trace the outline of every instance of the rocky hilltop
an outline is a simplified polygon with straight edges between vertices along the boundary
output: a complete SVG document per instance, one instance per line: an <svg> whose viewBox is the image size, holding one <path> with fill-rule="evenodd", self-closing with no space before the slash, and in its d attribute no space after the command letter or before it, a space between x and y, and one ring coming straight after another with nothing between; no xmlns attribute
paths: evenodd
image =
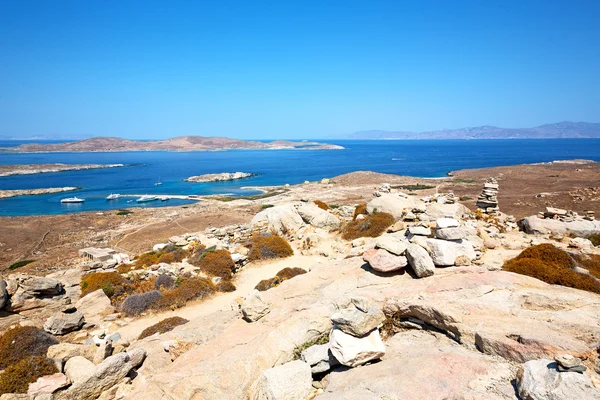
<svg viewBox="0 0 600 400"><path fill-rule="evenodd" d="M73 267L37 276L31 273L7 272L0 283L0 369L0 391L5 399L317 399L600 399L600 367L598 338L600 331L600 226L593 213L580 214L570 210L549 207L520 221L502 212L494 200L503 196L502 182L490 180L478 187L486 199L481 210L469 211L451 191L419 195L406 193L400 186L415 190L418 184L380 183L365 194L366 203L339 205L308 197L303 189L314 186L313 194L342 193L336 182L364 181L370 174L361 172L289 189L284 195L302 198L261 198L249 222L213 226L164 237L166 219L151 245L138 254L121 250L125 236L103 248L95 238L75 256ZM252 205L252 200L237 200L238 204Z"/></svg>
<svg viewBox="0 0 600 400"><path fill-rule="evenodd" d="M250 150L257 149L282 149L325 150L343 149L343 147L326 143L310 142L275 141L268 143L253 141L248 141L223 137L182 136L164 140L138 141L113 137L99 137L73 142L54 144L25 144L15 147L0 149L4 152L30 153L39 152L103 152L126 151L214 151L238 149Z"/></svg>

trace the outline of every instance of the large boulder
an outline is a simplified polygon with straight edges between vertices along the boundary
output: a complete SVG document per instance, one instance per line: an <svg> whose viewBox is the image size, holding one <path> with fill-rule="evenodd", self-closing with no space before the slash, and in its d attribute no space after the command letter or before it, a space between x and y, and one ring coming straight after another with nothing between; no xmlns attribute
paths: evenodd
<svg viewBox="0 0 600 400"><path fill-rule="evenodd" d="M391 214L396 219L400 219L405 211L406 210L410 211L415 207L415 201L411 198L407 198L394 194L383 194L379 197L376 197L367 204L367 212L371 214L375 212L383 212Z"/></svg>
<svg viewBox="0 0 600 400"><path fill-rule="evenodd" d="M243 318L249 322L253 322L257 321L269 313L270 309L267 303L263 299L259 291L255 289L250 295L248 295L242 304L241 310L243 315Z"/></svg>
<svg viewBox="0 0 600 400"><path fill-rule="evenodd" d="M297 400L304 399L309 395L312 390L312 378L310 365L300 360L296 360L266 370L260 379L258 386L258 393L255 400Z"/></svg>
<svg viewBox="0 0 600 400"><path fill-rule="evenodd" d="M264 227L268 230L277 232L279 234L283 234L296 232L299 228L303 226L303 222L302 218L293 204L286 204L268 208L255 215L251 222L252 227Z"/></svg>
<svg viewBox="0 0 600 400"><path fill-rule="evenodd" d="M368 305L364 311L352 304L347 308L341 309L332 315L331 319L335 326L346 333L358 337L363 337L381 325L385 320L385 316L381 310L381 309L373 305Z"/></svg>
<svg viewBox="0 0 600 400"><path fill-rule="evenodd" d="M427 245L431 252L431 255L433 262L436 266L451 266L456 265L457 258L463 256L467 258L471 261L475 259L476 255L472 245L469 241L465 240L455 241L449 241L437 239L426 239Z"/></svg>
<svg viewBox="0 0 600 400"><path fill-rule="evenodd" d="M83 357L91 361L93 358L97 347L92 344L88 345L84 344L62 343L58 343L58 344L50 346L47 351L47 357L59 360L65 362L71 358L78 356Z"/></svg>
<svg viewBox="0 0 600 400"><path fill-rule="evenodd" d="M56 400L89 400L97 398L102 392L112 387L121 381L133 369L129 356L126 352L121 352L108 358L98 365L91 367L89 364L84 364L85 372L74 373L71 368L67 369L70 365L77 357L70 359L65 366L66 375L74 382L67 390L57 393Z"/></svg>
<svg viewBox="0 0 600 400"><path fill-rule="evenodd" d="M405 254L409 264L412 268L414 272L419 278L424 277L430 276L434 274L435 268L434 262L429 254L424 248L419 245L411 243L407 247Z"/></svg>
<svg viewBox="0 0 600 400"><path fill-rule="evenodd" d="M379 272L386 273L396 271L401 269L407 265L407 261L406 257L402 256L396 256L383 249L372 249L367 251L363 254L363 258L370 266L374 270Z"/></svg>
<svg viewBox="0 0 600 400"><path fill-rule="evenodd" d="M459 220L463 218L465 215L470 213L470 211L467 207L459 203L447 204L433 203L429 203L426 208L426 214L434 219L446 218L450 218Z"/></svg>
<svg viewBox="0 0 600 400"><path fill-rule="evenodd" d="M435 229L435 234L436 238L444 240L458 240L465 239L467 235L466 231L460 227L451 227L445 228Z"/></svg>
<svg viewBox="0 0 600 400"><path fill-rule="evenodd" d="M108 314L113 313L115 310L111 303L110 299L106 295L102 289L99 289L90 293L78 300L75 306L84 316L86 321L98 324L102 321L102 318Z"/></svg>
<svg viewBox="0 0 600 400"><path fill-rule="evenodd" d="M600 399L600 392L593 386L590 378L586 375L575 372L558 372L556 362L546 359L532 360L525 363L517 378L517 384L519 396L524 400L559 400L582 399L596 400Z"/></svg>
<svg viewBox="0 0 600 400"><path fill-rule="evenodd" d="M76 330L80 329L85 323L84 316L81 312L77 311L69 312L70 313L61 312L51 317L45 322L44 326L44 330L54 335L63 335Z"/></svg>
<svg viewBox="0 0 600 400"><path fill-rule="evenodd" d="M333 356L343 365L351 367L355 367L380 358L385 354L385 347L380 337L379 330L375 329L369 334L363 337L356 337L348 334L335 326L331 333L329 345Z"/></svg>
<svg viewBox="0 0 600 400"><path fill-rule="evenodd" d="M52 296L63 293L63 285L57 279L44 277L36 277L32 276L25 279L24 281L20 282L20 287L26 292L36 297L47 296Z"/></svg>
<svg viewBox="0 0 600 400"><path fill-rule="evenodd" d="M65 375L61 373L55 373L55 374L43 376L39 378L33 383L30 384L28 389L27 394L33 398L37 396L46 395L53 393L62 388L68 386L70 382L69 378Z"/></svg>
<svg viewBox="0 0 600 400"><path fill-rule="evenodd" d="M71 382L79 382L85 379L92 374L95 368L93 362L81 356L74 356L67 360L64 366L64 372Z"/></svg>
<svg viewBox="0 0 600 400"><path fill-rule="evenodd" d="M407 244L399 235L391 234L384 234L377 238L375 246L377 248L386 250L391 253L398 256L403 255L405 250L406 250Z"/></svg>
<svg viewBox="0 0 600 400"><path fill-rule="evenodd" d="M519 225L523 231L529 234L558 234L563 235L571 233L577 236L586 237L600 232L600 221L596 220L592 221L584 220L578 220L567 222L555 219L543 219L536 216L529 216L519 221Z"/></svg>
<svg viewBox="0 0 600 400"><path fill-rule="evenodd" d="M298 213L305 222L315 227L324 229L330 231L339 229L341 225L341 221L334 215L327 211L320 208L315 203L304 203L297 208Z"/></svg>

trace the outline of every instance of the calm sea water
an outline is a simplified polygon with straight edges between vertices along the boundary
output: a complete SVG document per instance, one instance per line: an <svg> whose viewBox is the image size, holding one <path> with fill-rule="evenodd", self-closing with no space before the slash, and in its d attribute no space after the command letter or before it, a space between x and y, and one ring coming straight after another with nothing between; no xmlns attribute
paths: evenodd
<svg viewBox="0 0 600 400"><path fill-rule="evenodd" d="M82 187L80 191L38 196L25 196L0 200L0 215L7 216L52 214L119 209L139 205L124 198L111 202L104 199L109 193L132 194L222 194L245 195L257 192L241 189L246 186L297 184L306 180L313 181L359 170L364 170L422 177L443 177L451 170L509 165L579 158L600 161L600 139L553 139L549 140L473 140L421 141L327 141L345 146L345 150L328 151L310 150L285 150L205 152L151 152L0 154L0 164L28 164L51 163L83 164L90 163L123 163L128 167L7 177L0 177L0 189L22 189L73 186ZM260 176L244 180L216 183L189 183L182 180L193 175L234 171L252 172ZM60 199L74 195L87 199L85 203L77 205L62 205ZM146 207L186 204L190 201L170 200L166 202L145 203ZM12 141L0 141L0 148L20 144ZM160 187L154 185L157 181L164 182Z"/></svg>

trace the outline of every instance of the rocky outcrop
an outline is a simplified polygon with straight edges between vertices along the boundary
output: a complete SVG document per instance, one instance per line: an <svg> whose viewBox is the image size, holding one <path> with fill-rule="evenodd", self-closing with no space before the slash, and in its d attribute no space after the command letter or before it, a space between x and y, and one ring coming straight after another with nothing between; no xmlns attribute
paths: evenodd
<svg viewBox="0 0 600 400"><path fill-rule="evenodd" d="M331 334L329 344L330 349L334 357L343 365L351 367L355 367L380 358L384 355L386 350L381 338L378 330L373 330L368 334L362 337L358 337L348 334L335 326Z"/></svg>
<svg viewBox="0 0 600 400"><path fill-rule="evenodd" d="M400 219L406 210L412 210L415 204L414 200L408 197L403 197L397 194L383 194L379 197L376 197L367 204L367 211L370 215L375 212L382 212L391 214L396 219Z"/></svg>
<svg viewBox="0 0 600 400"><path fill-rule="evenodd" d="M465 257L469 262L474 260L476 256L475 252L471 243L467 240L453 241L449 241L437 239L427 239L426 241L427 245L431 252L431 257L435 266L450 266L457 265L457 260L461 257Z"/></svg>
<svg viewBox="0 0 600 400"><path fill-rule="evenodd" d="M264 210L255 215L250 224L255 229L263 228L269 231L273 231L279 234L294 233L303 226L303 221L296 208L291 204L287 204L285 205L275 206Z"/></svg>
<svg viewBox="0 0 600 400"><path fill-rule="evenodd" d="M301 359L311 367L311 374L317 374L322 373L330 370L334 365L339 365L339 363L333 356L329 348L329 344L314 345L301 352Z"/></svg>
<svg viewBox="0 0 600 400"><path fill-rule="evenodd" d="M380 308L368 303L366 299L362 299L366 306L359 308L352 302L350 306L340 310L332 315L331 319L335 326L347 334L359 337L363 337L379 327L385 321L385 316Z"/></svg>
<svg viewBox="0 0 600 400"><path fill-rule="evenodd" d="M596 400L600 399L600 392L593 386L589 376L575 372L559 372L557 368L557 363L547 359L526 361L519 373L517 383L519 396L524 400L558 400L585 399Z"/></svg>
<svg viewBox="0 0 600 400"><path fill-rule="evenodd" d="M339 229L341 225L341 221L336 216L329 212L320 208L313 203L303 203L296 209L304 222L318 228L324 229L328 231L331 231Z"/></svg>
<svg viewBox="0 0 600 400"><path fill-rule="evenodd" d="M279 366L274 367L265 371L258 384L258 395L254 398L257 400L292 400L305 399L310 393L312 389L312 379L310 366L306 363L300 360L296 360Z"/></svg>
<svg viewBox="0 0 600 400"><path fill-rule="evenodd" d="M43 376L37 379L36 382L30 384L27 393L28 395L33 397L51 394L67 386L71 383L68 377L61 373L56 373L51 375Z"/></svg>
<svg viewBox="0 0 600 400"><path fill-rule="evenodd" d="M80 312L74 309L69 310L69 312L62 312L49 318L44 325L44 329L45 331L54 335L63 335L81 328L84 323L84 315Z"/></svg>
<svg viewBox="0 0 600 400"><path fill-rule="evenodd" d="M563 235L571 233L577 236L585 237L593 234L600 233L600 221L596 220L587 220L583 219L566 222L558 219L539 218L538 216L529 216L519 221L519 225L522 230L529 234L558 234Z"/></svg>
<svg viewBox="0 0 600 400"><path fill-rule="evenodd" d="M236 180L253 177L255 174L243 172L239 172L229 173L225 172L223 173L211 174L207 174L196 176L192 176L184 180L190 182L203 183L208 182L212 182L229 181Z"/></svg>
<svg viewBox="0 0 600 400"><path fill-rule="evenodd" d="M365 252L363 256L364 262L365 260L374 271L385 273L393 272L404 268L407 264L407 257L394 255L383 249L372 249Z"/></svg>
<svg viewBox="0 0 600 400"><path fill-rule="evenodd" d="M248 295L242 304L241 310L243 318L249 322L253 322L257 321L262 318L270 312L270 309L267 303L266 304L259 291L255 289L249 296Z"/></svg>
<svg viewBox="0 0 600 400"><path fill-rule="evenodd" d="M111 303L110 299L106 295L102 289L99 289L90 293L78 300L75 306L79 312L81 312L84 316L86 321L92 323L99 324L104 316L114 312L115 310Z"/></svg>
<svg viewBox="0 0 600 400"><path fill-rule="evenodd" d="M416 276L420 278L430 276L434 274L435 270L435 266L433 261L430 255L424 248L419 245L410 243L407 247L406 252L406 257L410 266L413 270Z"/></svg>

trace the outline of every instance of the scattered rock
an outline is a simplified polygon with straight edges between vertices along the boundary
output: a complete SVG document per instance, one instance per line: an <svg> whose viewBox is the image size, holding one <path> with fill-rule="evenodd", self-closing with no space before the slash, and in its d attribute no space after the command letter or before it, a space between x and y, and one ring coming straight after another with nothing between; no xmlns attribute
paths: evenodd
<svg viewBox="0 0 600 400"><path fill-rule="evenodd" d="M255 289L250 295L246 298L241 307L243 318L249 322L253 322L257 321L269 313L270 311L269 305L265 303L262 298L259 291Z"/></svg>
<svg viewBox="0 0 600 400"><path fill-rule="evenodd" d="M417 276L420 278L430 276L434 274L435 268L434 262L429 254L424 248L419 245L411 243L408 246L406 250L406 255L408 262Z"/></svg>
<svg viewBox="0 0 600 400"><path fill-rule="evenodd" d="M146 352L144 349L140 348L135 348L137 349L128 350L127 353L128 354L133 368L136 368L142 365L143 362L146 357Z"/></svg>
<svg viewBox="0 0 600 400"><path fill-rule="evenodd" d="M401 219L405 210L411 210L414 206L415 202L410 198L401 197L395 194L383 194L379 197L376 197L367 204L367 211L370 215L375 212L382 212L391 214L396 220Z"/></svg>
<svg viewBox="0 0 600 400"><path fill-rule="evenodd" d="M53 393L62 388L67 386L71 383L68 377L61 373L55 373L55 374L39 377L36 382L30 384L27 393L30 396L34 397Z"/></svg>
<svg viewBox="0 0 600 400"><path fill-rule="evenodd" d="M431 229L425 226L420 225L417 225L413 226L409 226L408 228L408 232L412 235L427 236L431 235Z"/></svg>
<svg viewBox="0 0 600 400"><path fill-rule="evenodd" d="M340 329L335 327L331 332L329 345L333 356L342 364L351 367L355 367L366 363L373 360L381 358L385 353L385 347L382 341L378 330L374 330L369 334L360 338L355 337L344 332Z"/></svg>
<svg viewBox="0 0 600 400"><path fill-rule="evenodd" d="M363 258L370 266L373 270L384 273L396 271L401 269L407 265L407 261L406 257L402 256L396 256L383 249L372 249L367 251L363 254Z"/></svg>
<svg viewBox="0 0 600 400"><path fill-rule="evenodd" d="M523 366L517 377L517 384L519 396L524 400L560 400L583 399L600 399L600 392L594 388L589 377L583 374L572 372L558 372L556 363L547 359L527 361Z"/></svg>
<svg viewBox="0 0 600 400"><path fill-rule="evenodd" d="M72 358L77 356L86 358L88 360L93 360L95 352L97 348L95 345L74 344L70 343L60 343L55 345L50 346L47 351L47 357L49 358L61 360L63 363Z"/></svg>
<svg viewBox="0 0 600 400"><path fill-rule="evenodd" d="M78 300L75 306L84 316L86 321L90 322L99 323L103 316L114 312L114 308L111 304L111 301L101 288L95 291L90 293Z"/></svg>
<svg viewBox="0 0 600 400"><path fill-rule="evenodd" d="M271 368L265 371L258 384L258 391L257 400L295 400L304 399L309 395L312 390L312 378L310 365L300 360L296 360L282 365Z"/></svg>
<svg viewBox="0 0 600 400"><path fill-rule="evenodd" d="M44 330L52 334L57 335L63 335L68 333L79 329L83 326L85 321L82 313L78 311L67 313L62 312L49 318L44 325Z"/></svg>
<svg viewBox="0 0 600 400"><path fill-rule="evenodd" d="M448 228L438 229L435 230L435 237L444 240L460 240L466 238L466 233L463 228L457 227Z"/></svg>
<svg viewBox="0 0 600 400"><path fill-rule="evenodd" d="M369 306L366 312L359 309L352 303L349 308L341 309L332 315L331 319L337 328L348 334L358 337L362 337L380 326L385 320L385 316L379 308L375 306Z"/></svg>
<svg viewBox="0 0 600 400"><path fill-rule="evenodd" d="M274 231L280 234L295 232L303 225L303 221L296 208L291 204L285 204L268 208L255 215L251 222L251 226L256 228L263 227L270 231Z"/></svg>
<svg viewBox="0 0 600 400"><path fill-rule="evenodd" d="M454 241L449 241L437 239L427 239L427 244L431 252L431 256L435 265L438 266L452 266L456 264L457 257L461 256L465 256L469 258L469 260L473 260L477 257L471 243L466 240Z"/></svg>
<svg viewBox="0 0 600 400"><path fill-rule="evenodd" d="M332 355L329 349L329 344L325 344L321 345L313 345L301 352L301 360L310 365L312 374L318 374L330 370L332 366L338 365L339 363Z"/></svg>
<svg viewBox="0 0 600 400"><path fill-rule="evenodd" d="M297 208L299 214L305 222L315 227L330 231L339 229L341 225L341 221L334 215L320 208L315 203L304 203Z"/></svg>
<svg viewBox="0 0 600 400"><path fill-rule="evenodd" d="M460 222L457 220L453 218L438 218L436 221L436 229L454 228L460 226Z"/></svg>
<svg viewBox="0 0 600 400"><path fill-rule="evenodd" d="M93 363L93 362L81 356L75 356L68 359L65 364L64 368L64 372L71 382L76 382L81 381L93 372L96 366Z"/></svg>
<svg viewBox="0 0 600 400"><path fill-rule="evenodd" d="M388 252L398 256L403 255L405 250L408 244L403 241L396 235L384 234L377 238L375 243L376 248L387 250Z"/></svg>

